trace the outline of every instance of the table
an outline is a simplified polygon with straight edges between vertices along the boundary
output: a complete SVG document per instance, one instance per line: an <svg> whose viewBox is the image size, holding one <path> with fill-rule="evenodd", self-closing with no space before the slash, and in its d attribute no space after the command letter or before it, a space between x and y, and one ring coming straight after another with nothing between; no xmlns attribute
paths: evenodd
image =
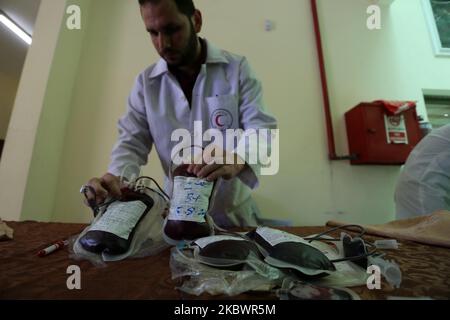
<svg viewBox="0 0 450 320"><path fill-rule="evenodd" d="M23 222L6 222L14 231L14 240L0 243L0 299L79 299L115 299L170 300L195 299L272 300L278 298L268 293L251 292L232 297L203 295L199 297L188 295L174 288L180 284L172 281L169 265L169 249L154 256L109 263L106 268L99 268L86 261L77 261L70 259L67 250L61 250L42 258L35 256L38 250L57 240L79 233L87 225L81 224L49 223L25 221ZM429 297L435 299L450 299L450 249L428 246L406 241L401 243L399 250L386 250L386 259L394 259L402 271L403 279L400 289L394 289L383 280L381 290L369 290L366 286L351 288L364 299L385 299L390 296L399 297ZM80 266L81 273L81 290L68 290L66 283L68 277L67 268L72 265ZM282 229L303 236L324 231L327 227L287 227ZM375 240L379 237L364 236L369 240Z"/></svg>

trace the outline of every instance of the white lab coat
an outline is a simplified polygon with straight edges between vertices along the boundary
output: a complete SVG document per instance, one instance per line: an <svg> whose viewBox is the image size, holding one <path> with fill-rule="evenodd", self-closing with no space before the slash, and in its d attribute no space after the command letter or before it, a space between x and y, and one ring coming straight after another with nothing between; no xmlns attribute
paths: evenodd
<svg viewBox="0 0 450 320"><path fill-rule="evenodd" d="M171 165L171 150L178 143L171 141L171 134L175 129L184 128L192 132L194 121L202 121L204 131L210 128L223 129L258 129L262 128L273 129L277 127L276 119L267 112L263 104L261 83L255 76L245 58L217 48L207 41L207 54L206 63L202 65L193 90L191 108L177 80L168 70L166 62L162 59L142 72L138 77L129 97L127 112L118 122L119 138L113 150L108 171L113 174L119 176L127 164L146 165L148 156L154 144L166 176L165 188L170 194L172 186L168 178ZM253 226L257 224L258 209L251 197L251 189L258 187L259 164L254 164L244 170L235 178L227 181L220 178L217 187L217 194L211 214L217 224L224 227L237 226ZM213 119L218 113L226 118L221 118L219 124L226 124L227 128L218 128ZM245 159L245 155L238 154Z"/></svg>
<svg viewBox="0 0 450 320"><path fill-rule="evenodd" d="M450 124L434 130L423 138L410 154L400 175L397 184L395 192L396 213L397 219L404 219L422 215L428 215L439 210L450 210Z"/></svg>

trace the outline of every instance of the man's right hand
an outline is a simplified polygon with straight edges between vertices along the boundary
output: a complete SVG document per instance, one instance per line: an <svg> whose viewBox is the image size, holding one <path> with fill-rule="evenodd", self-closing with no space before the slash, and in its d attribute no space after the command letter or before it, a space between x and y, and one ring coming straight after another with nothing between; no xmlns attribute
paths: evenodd
<svg viewBox="0 0 450 320"><path fill-rule="evenodd" d="M120 181L119 177L109 173L107 173L100 178L94 178L90 179L86 185L92 187L95 191L95 195L93 195L91 190L88 189L87 196L88 200L93 200L95 196L97 205L103 203L109 196L118 199L122 197ZM87 206L90 206L87 199L84 201Z"/></svg>

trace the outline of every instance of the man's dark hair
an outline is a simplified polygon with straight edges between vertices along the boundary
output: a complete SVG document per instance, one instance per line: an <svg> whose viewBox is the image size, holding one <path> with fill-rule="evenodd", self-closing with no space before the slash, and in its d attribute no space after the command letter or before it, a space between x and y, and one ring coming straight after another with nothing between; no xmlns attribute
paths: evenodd
<svg viewBox="0 0 450 320"><path fill-rule="evenodd" d="M183 14L190 18L193 14L194 16L195 8L195 7L192 0L173 0L176 4L179 11ZM162 0L138 0L140 5L142 6L147 3L158 3Z"/></svg>

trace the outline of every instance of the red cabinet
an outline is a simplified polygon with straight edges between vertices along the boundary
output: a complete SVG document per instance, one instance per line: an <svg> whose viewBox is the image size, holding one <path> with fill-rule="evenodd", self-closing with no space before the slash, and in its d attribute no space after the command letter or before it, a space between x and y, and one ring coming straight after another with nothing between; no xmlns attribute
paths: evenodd
<svg viewBox="0 0 450 320"><path fill-rule="evenodd" d="M368 164L391 165L403 165L411 151L415 147L422 137L415 108L409 109L397 115L393 116L389 114L381 103L361 103L346 113L345 117L350 154L356 157L351 160L351 164Z"/></svg>

